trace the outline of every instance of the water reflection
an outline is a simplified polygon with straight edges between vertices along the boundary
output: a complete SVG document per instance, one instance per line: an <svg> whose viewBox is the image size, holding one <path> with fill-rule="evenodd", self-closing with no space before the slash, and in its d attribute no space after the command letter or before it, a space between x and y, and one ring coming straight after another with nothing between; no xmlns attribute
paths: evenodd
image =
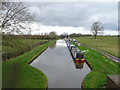
<svg viewBox="0 0 120 90"><path fill-rule="evenodd" d="M61 47L66 47L66 45L65 41L61 40L57 40L56 45L56 46Z"/></svg>
<svg viewBox="0 0 120 90"><path fill-rule="evenodd" d="M52 45L48 48L54 49L56 46L56 41L55 44Z"/></svg>
<svg viewBox="0 0 120 90"><path fill-rule="evenodd" d="M75 64L77 70L78 69L83 69L84 64Z"/></svg>
<svg viewBox="0 0 120 90"><path fill-rule="evenodd" d="M76 67L71 56L66 44L65 41L61 40L57 40L56 42L56 46L53 48L49 48L40 55L37 59L32 62L34 63L31 63L31 65L39 69L45 73L45 74L48 78L48 88L81 88L81 85L82 81L86 75L90 72L90 69L86 63L84 63L84 65L82 69L76 69Z"/></svg>

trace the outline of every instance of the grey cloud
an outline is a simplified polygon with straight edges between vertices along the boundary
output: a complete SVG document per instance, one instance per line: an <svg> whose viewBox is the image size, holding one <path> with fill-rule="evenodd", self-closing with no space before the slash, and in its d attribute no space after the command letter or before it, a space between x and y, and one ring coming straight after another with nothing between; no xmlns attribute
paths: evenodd
<svg viewBox="0 0 120 90"><path fill-rule="evenodd" d="M118 13L117 15L118 10L117 3L104 2L100 3L96 2L97 3L87 3L89 2L82 3L78 2L80 3L51 3L53 2L47 3L48 2L43 3L39 2L35 3L31 2L30 5L31 7L35 7L39 9L39 11L33 13L36 13L37 17L37 18L40 22L41 23L45 25L51 25L56 26L54 25L63 26L67 26L80 27L78 26L85 27L89 27L95 20L95 18L99 17L96 20L98 20L103 23L104 27L108 29L117 29L117 24L116 24L118 19L117 17Z"/></svg>

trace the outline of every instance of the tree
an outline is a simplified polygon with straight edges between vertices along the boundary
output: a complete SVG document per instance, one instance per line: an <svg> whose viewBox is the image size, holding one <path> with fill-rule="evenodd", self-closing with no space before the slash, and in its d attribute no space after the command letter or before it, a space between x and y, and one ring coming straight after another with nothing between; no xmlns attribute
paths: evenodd
<svg viewBox="0 0 120 90"><path fill-rule="evenodd" d="M75 34L77 33L73 33L68 36L73 37L79 37L83 35L81 33Z"/></svg>
<svg viewBox="0 0 120 90"><path fill-rule="evenodd" d="M56 36L57 35L56 32L52 31L48 34L52 36Z"/></svg>
<svg viewBox="0 0 120 90"><path fill-rule="evenodd" d="M61 34L60 37L63 38L67 37L68 35L69 34L65 32Z"/></svg>
<svg viewBox="0 0 120 90"><path fill-rule="evenodd" d="M0 10L1 8L0 15L0 27L3 33L4 32L8 34L21 33L22 33L21 29L26 29L25 25L22 25L27 22L28 23L32 21L34 20L32 19L34 19L32 14L30 13L28 5L22 2L7 2L3 1L5 2L0 2Z"/></svg>
<svg viewBox="0 0 120 90"><path fill-rule="evenodd" d="M103 27L101 23L99 22L94 22L91 27L91 30L95 37L96 40L97 36L97 35L101 33L102 35L103 31Z"/></svg>

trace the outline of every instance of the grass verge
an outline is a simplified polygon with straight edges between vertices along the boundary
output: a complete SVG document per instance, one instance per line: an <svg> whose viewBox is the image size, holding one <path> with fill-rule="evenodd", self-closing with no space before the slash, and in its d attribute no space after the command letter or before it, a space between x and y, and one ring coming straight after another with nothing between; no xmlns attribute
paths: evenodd
<svg viewBox="0 0 120 90"><path fill-rule="evenodd" d="M110 75L117 75L119 74L120 76L119 67L120 69L120 64L115 62L104 56L98 52L84 46L79 46L77 47L81 50L89 50L89 52L85 54L85 57L88 62L92 68L92 70L85 78L82 85L83 88L105 88L106 86L106 81L107 77L105 76Z"/></svg>
<svg viewBox="0 0 120 90"><path fill-rule="evenodd" d="M48 47L54 43L56 41L54 40L52 41L50 41L33 49L32 50L21 55L8 61L3 62L2 65L2 88L46 88L48 83L48 79L47 78L44 74L44 73L40 71L40 70L33 67L27 64L30 62L36 57L43 51Z"/></svg>

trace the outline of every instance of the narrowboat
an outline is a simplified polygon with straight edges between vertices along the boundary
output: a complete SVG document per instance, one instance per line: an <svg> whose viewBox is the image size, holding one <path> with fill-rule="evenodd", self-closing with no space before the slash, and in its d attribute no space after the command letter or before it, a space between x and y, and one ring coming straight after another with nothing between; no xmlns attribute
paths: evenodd
<svg viewBox="0 0 120 90"><path fill-rule="evenodd" d="M70 52L74 62L75 62L76 68L83 68L84 63L85 61L84 52L79 49L79 48L74 45L70 43L68 44L67 45Z"/></svg>

